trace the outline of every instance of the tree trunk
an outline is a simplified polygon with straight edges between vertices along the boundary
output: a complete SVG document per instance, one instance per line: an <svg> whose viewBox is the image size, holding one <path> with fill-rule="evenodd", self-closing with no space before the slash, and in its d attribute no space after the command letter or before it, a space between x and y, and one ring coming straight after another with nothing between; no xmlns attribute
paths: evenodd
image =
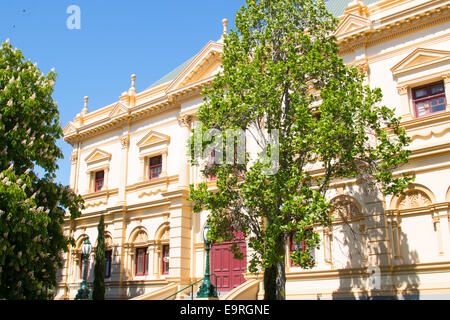
<svg viewBox="0 0 450 320"><path fill-rule="evenodd" d="M285 287L286 283L285 264L285 241L278 241L280 245L278 249L280 258L280 262L274 265L267 267L264 271L264 300L285 300L286 298Z"/></svg>

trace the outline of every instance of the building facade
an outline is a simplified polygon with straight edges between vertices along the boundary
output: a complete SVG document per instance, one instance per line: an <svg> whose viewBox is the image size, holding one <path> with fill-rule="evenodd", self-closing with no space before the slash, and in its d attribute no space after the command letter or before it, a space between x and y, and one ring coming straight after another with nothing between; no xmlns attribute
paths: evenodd
<svg viewBox="0 0 450 320"><path fill-rule="evenodd" d="M404 299L450 298L450 104L450 0L416 0L342 1L327 1L330 12L340 17L340 24L335 33L343 60L365 74L367 85L382 88L383 104L393 109L411 138L411 161L394 174L407 172L415 175L415 180L402 197L386 197L357 180L335 181L328 195L336 207L333 224L328 228L316 227L323 243L314 251L315 267L304 271L287 260L287 299L327 299L385 297ZM63 231L77 241L65 256L65 264L58 277L56 299L73 299L81 283L81 244L87 236L95 247L99 217L105 216L107 254L106 299L163 299L204 277L205 246L201 235L208 213L194 214L188 198L188 185L205 181L197 166L190 166L186 154L186 141L195 123L197 110L202 103L201 88L209 84L220 69L223 40L216 41L211 41L196 55L143 92L137 93L134 85L136 77L132 76L130 89L122 94L117 102L92 112L88 112L86 96L84 109L64 129L64 139L73 146L70 186L85 199L85 209L81 217L72 222L68 217ZM263 292L260 275L246 273L246 261L233 260L226 243L213 245L211 255L212 272L216 275L221 299L262 299ZM93 253L89 260L89 282L93 281ZM245 239L240 239L241 251L248 252ZM180 297L191 292L181 292L170 298ZM296 244L288 244L287 252ZM214 181L207 181L213 189Z"/></svg>

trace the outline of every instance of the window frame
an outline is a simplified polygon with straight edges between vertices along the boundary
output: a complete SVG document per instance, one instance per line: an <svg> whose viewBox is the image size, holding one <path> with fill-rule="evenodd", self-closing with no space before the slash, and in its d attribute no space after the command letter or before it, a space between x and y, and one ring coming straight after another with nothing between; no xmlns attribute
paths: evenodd
<svg viewBox="0 0 450 320"><path fill-rule="evenodd" d="M163 244L161 248L161 274L163 275L167 275L169 274L170 266L170 248L169 244ZM163 260L165 260L166 257L168 260L167 262ZM167 248L167 251L164 249ZM166 269L166 265L167 263L167 267Z"/></svg>
<svg viewBox="0 0 450 320"><path fill-rule="evenodd" d="M105 174L106 174L104 169L100 170L98 170L94 172L93 173L93 182L94 192L97 192L102 191L105 185ZM103 177L100 179L97 178L97 174L102 172L103 173ZM102 184L99 190L97 187L97 183L98 181L102 181Z"/></svg>
<svg viewBox="0 0 450 320"><path fill-rule="evenodd" d="M112 251L111 249L109 250L105 250L105 279L107 279L111 278L111 274L112 256Z"/></svg>
<svg viewBox="0 0 450 320"><path fill-rule="evenodd" d="M433 82L415 87L411 87L411 95L413 107L414 114L416 118L419 118L446 111L447 99L445 89L445 84L443 80ZM444 97L444 110L432 112L427 111L433 107L429 107L425 109L426 113L422 115L419 115L417 105L418 103L434 99L441 98L439 97ZM434 94L434 96L431 92L431 88L438 85L441 85L443 89L442 93ZM427 89L427 95L423 97L416 98L416 92L422 89Z"/></svg>
<svg viewBox="0 0 450 320"><path fill-rule="evenodd" d="M289 251L289 256L288 254L289 262L289 267L292 268L300 268L300 266L294 262L290 256L291 254L294 250L294 242L295 234L296 233L292 232L291 233L289 236L289 247L288 245ZM303 238L299 244L300 245L302 249L302 253L306 253L305 252L308 248L306 241ZM314 262L316 262L315 252L311 252L311 256L312 256ZM311 232L313 231L309 229L305 232Z"/></svg>
<svg viewBox="0 0 450 320"><path fill-rule="evenodd" d="M135 265L135 275L138 276L146 276L148 273L148 247L139 247L141 248L136 248ZM138 269L139 253L141 250L143 253L143 269L142 273L138 273Z"/></svg>
<svg viewBox="0 0 450 320"><path fill-rule="evenodd" d="M148 157L148 174L147 176L149 180L153 180L161 177L163 172L163 155L161 154L157 155L151 156ZM151 166L151 160L156 158L160 158L160 163L156 165ZM157 168L159 167L160 169L159 173L157 176L153 177L152 174L152 169Z"/></svg>

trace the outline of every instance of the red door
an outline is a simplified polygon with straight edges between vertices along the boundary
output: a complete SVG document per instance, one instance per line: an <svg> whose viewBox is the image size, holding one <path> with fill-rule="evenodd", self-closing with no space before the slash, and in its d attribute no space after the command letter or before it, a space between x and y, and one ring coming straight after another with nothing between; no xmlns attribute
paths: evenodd
<svg viewBox="0 0 450 320"><path fill-rule="evenodd" d="M217 292L227 292L245 282L243 275L246 270L246 244L244 239L239 239L235 241L239 244L240 251L244 254L244 260L235 259L233 254L230 250L232 243L230 242L226 242L218 244L213 244L211 247L211 272L217 276ZM214 275L211 280L214 282Z"/></svg>

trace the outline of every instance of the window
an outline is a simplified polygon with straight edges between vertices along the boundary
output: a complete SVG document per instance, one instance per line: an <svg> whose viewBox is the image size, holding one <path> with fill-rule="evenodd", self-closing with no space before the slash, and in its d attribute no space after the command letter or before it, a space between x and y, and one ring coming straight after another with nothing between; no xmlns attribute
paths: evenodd
<svg viewBox="0 0 450 320"><path fill-rule="evenodd" d="M109 250L105 251L105 278L110 278L111 276L111 270L112 254L112 250Z"/></svg>
<svg viewBox="0 0 450 320"><path fill-rule="evenodd" d="M415 88L412 89L413 100L416 116L417 117L426 116L426 115L446 110L446 101L444 84L443 81Z"/></svg>
<svg viewBox="0 0 450 320"><path fill-rule="evenodd" d="M104 170L100 171L95 172L94 185L94 190L95 192L99 191L103 188L104 182Z"/></svg>
<svg viewBox="0 0 450 320"><path fill-rule="evenodd" d="M305 240L301 240L300 242L295 242L294 239L295 238L294 233L292 233L289 238L289 255L294 251L305 253L308 249L307 244ZM299 265L290 259L290 266L293 267L298 267ZM311 255L314 261L314 250L312 250L311 253Z"/></svg>
<svg viewBox="0 0 450 320"><path fill-rule="evenodd" d="M168 274L169 270L169 245L163 245L162 248L162 274Z"/></svg>
<svg viewBox="0 0 450 320"><path fill-rule="evenodd" d="M147 248L137 248L136 251L136 262L135 260L136 269L135 273L137 276L146 275L147 273L148 256L147 252Z"/></svg>
<svg viewBox="0 0 450 320"><path fill-rule="evenodd" d="M162 169L162 155L158 155L160 156L151 157L149 160L149 179L153 179L157 178L161 175Z"/></svg>

